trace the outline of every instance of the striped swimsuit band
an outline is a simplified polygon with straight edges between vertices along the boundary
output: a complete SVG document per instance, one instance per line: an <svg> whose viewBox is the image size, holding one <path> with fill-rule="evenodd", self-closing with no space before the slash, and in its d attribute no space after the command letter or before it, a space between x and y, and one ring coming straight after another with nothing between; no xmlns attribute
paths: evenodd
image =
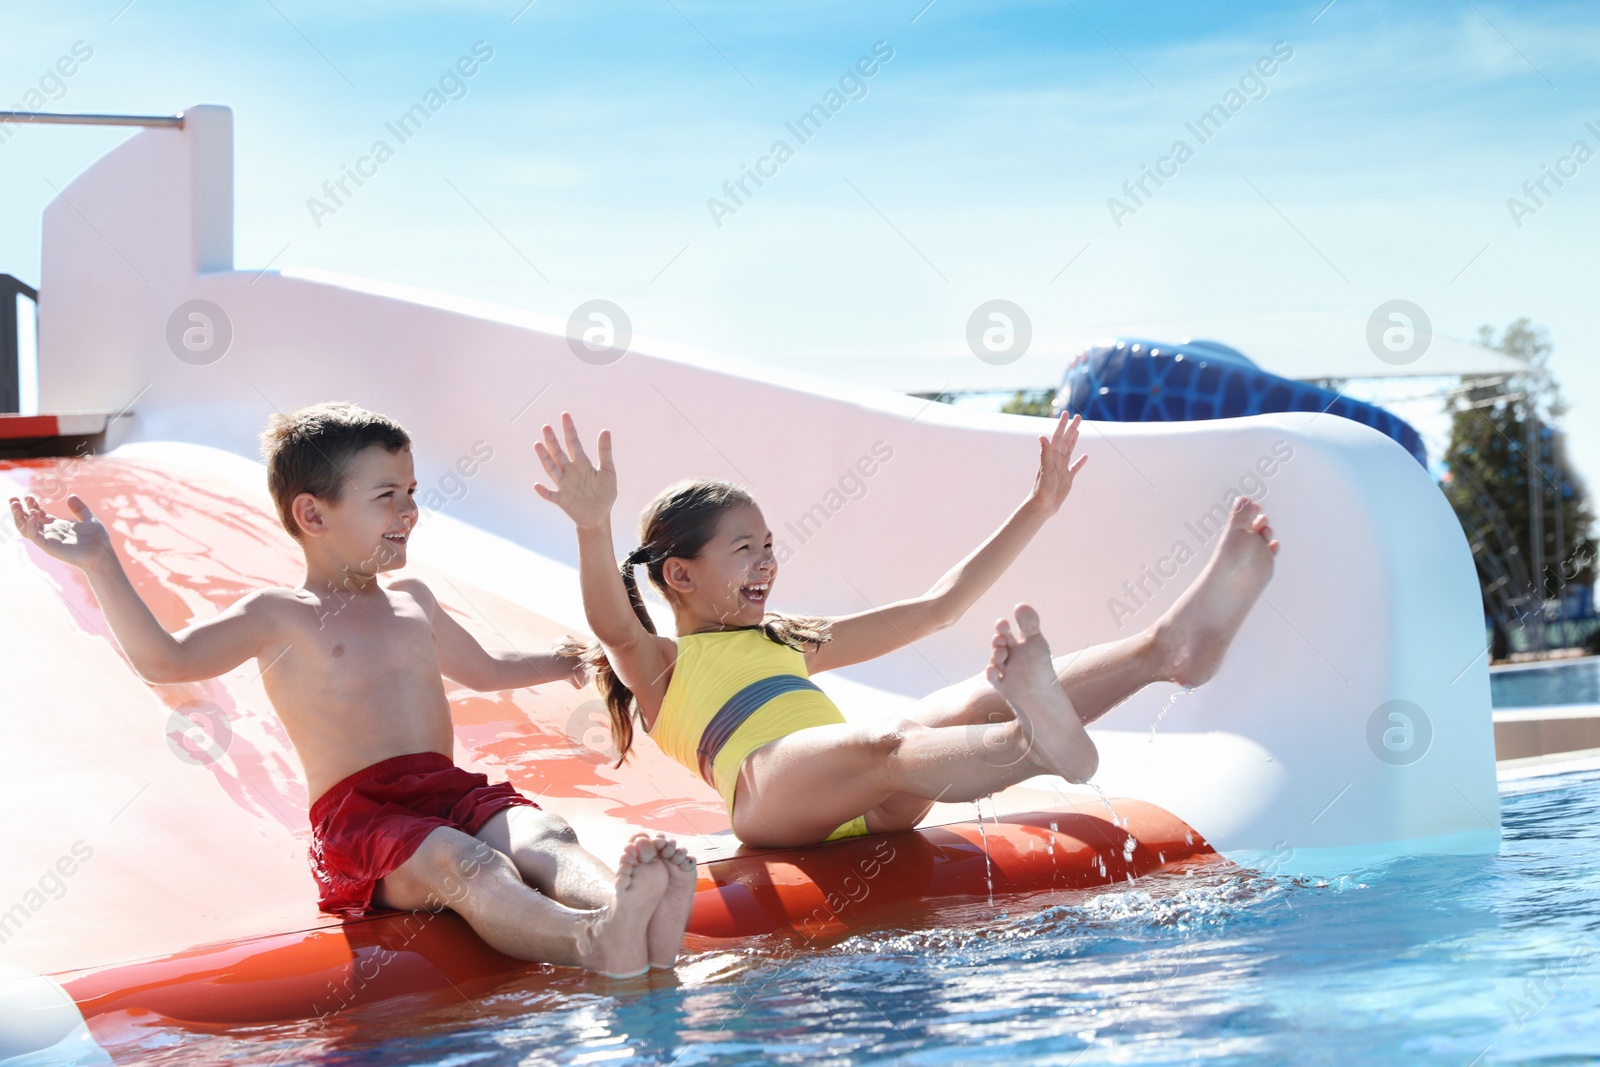
<svg viewBox="0 0 1600 1067"><path fill-rule="evenodd" d="M773 676L751 683L730 697L715 714L705 728L697 749L699 771L703 779L714 788L713 765L718 754L739 727L768 702L785 693L801 690L822 691L808 679L797 675L783 674Z"/></svg>

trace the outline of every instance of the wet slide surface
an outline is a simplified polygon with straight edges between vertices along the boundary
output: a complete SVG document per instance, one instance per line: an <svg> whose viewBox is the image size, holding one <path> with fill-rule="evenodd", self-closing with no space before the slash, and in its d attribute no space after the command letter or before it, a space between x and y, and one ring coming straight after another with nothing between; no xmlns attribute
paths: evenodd
<svg viewBox="0 0 1600 1067"><path fill-rule="evenodd" d="M8 697L0 796L21 852L4 877L4 900L17 901L0 930L0 959L35 973L57 975L86 1015L133 1010L201 1022L302 1016L344 1005L317 1007L365 966L374 977L358 983L364 999L486 981L525 966L489 950L455 916L388 915L349 924L319 912L306 857L309 801L297 757L262 688L261 665L252 661L218 680L154 686L139 679L118 649L84 575L10 533L0 554L0 639ZM999 822L962 823L806 850L739 851L715 792L644 741L624 768L615 768L596 692L559 685L497 693L471 693L447 682L459 765L511 784L573 822L585 844L604 858L637 827L682 836L703 860L692 942L767 934L826 940L891 911L899 922L943 899L1116 882L1211 851L1182 821L1146 803L1054 800L1053 810L1018 815L1015 800ZM222 610L253 588L299 584L304 563L267 501L199 467L114 456L0 462L0 492L33 495L62 515L69 486L107 526L126 571L161 623L173 631ZM441 570L413 563L404 572L426 580L444 606L488 648L545 649L570 629Z"/></svg>

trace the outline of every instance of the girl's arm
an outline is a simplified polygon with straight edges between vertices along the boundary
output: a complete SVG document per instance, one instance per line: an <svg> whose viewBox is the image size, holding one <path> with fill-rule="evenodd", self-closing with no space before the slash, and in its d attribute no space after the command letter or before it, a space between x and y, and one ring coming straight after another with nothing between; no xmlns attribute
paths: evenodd
<svg viewBox="0 0 1600 1067"><path fill-rule="evenodd" d="M603 647L613 670L634 694L649 722L659 707L676 654L676 642L649 632L633 610L615 559L609 516L618 493L609 430L601 430L598 440L599 466L593 466L583 449L571 415L563 411L562 420L565 450L550 425L543 426L543 441L535 444L535 451L555 489L536 483L534 489L542 498L557 504L575 523L578 538L581 593L589 628Z"/></svg>
<svg viewBox="0 0 1600 1067"><path fill-rule="evenodd" d="M1050 437L1040 436L1040 468L1032 491L996 532L944 575L922 596L830 620L832 640L807 653L808 671L814 673L868 660L890 653L954 623L995 583L1049 518L1059 510L1087 456L1071 459L1078 438L1080 419L1062 414Z"/></svg>

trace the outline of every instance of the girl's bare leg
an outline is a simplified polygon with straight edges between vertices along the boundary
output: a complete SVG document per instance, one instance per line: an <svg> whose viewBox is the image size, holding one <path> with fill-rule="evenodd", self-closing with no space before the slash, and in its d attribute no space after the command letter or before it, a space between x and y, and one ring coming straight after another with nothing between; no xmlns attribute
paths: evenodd
<svg viewBox="0 0 1600 1067"><path fill-rule="evenodd" d="M1163 680L1161 653L1149 630L1127 638L1054 658L1052 665L1057 685L1067 697L1080 722L1086 726L1150 683ZM931 727L961 727L970 729L1004 723L1015 717L1010 705L984 675L978 675L930 694L908 713L909 718ZM891 832L912 828L925 818L935 802L958 799L949 795L932 799L909 793L896 793L866 812L867 825L873 832Z"/></svg>
<svg viewBox="0 0 1600 1067"><path fill-rule="evenodd" d="M1058 682L1084 725L1091 723L1151 682L1166 680L1165 661L1153 627L1129 637L1054 657L1053 668ZM948 686L925 697L907 714L928 726L972 725L1003 721L1011 717L1010 706L981 673Z"/></svg>
<svg viewBox="0 0 1600 1067"><path fill-rule="evenodd" d="M1016 632L1004 619L998 624L988 678L1018 712L1011 719L980 729L959 725L931 727L911 719L879 724L843 724L805 729L767 744L744 762L735 796L734 829L740 840L751 845L777 847L817 843L844 823L902 793L929 799L972 800L1041 773L1059 774L1077 782L1089 778L1098 763L1094 747L1053 675L1048 646L1038 628L1038 616L1028 605L1018 605Z"/></svg>
<svg viewBox="0 0 1600 1067"><path fill-rule="evenodd" d="M1241 497L1232 505L1228 525L1204 571L1167 612L1143 632L1054 658L1057 681L1084 725L1090 724L1150 683L1166 681L1193 687L1214 675L1231 640L1271 574L1277 547L1268 520L1254 501ZM927 726L974 726L1007 721L1012 715L1010 705L981 674L929 694L908 715ZM875 833L909 828L925 817L933 804L921 797L908 794L889 797L866 817Z"/></svg>

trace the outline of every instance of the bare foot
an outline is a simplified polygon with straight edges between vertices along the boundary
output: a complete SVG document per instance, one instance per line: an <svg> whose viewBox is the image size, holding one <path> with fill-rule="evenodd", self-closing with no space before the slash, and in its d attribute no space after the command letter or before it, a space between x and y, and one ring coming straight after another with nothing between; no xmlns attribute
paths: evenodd
<svg viewBox="0 0 1600 1067"><path fill-rule="evenodd" d="M650 921L647 932L647 943L651 968L667 969L674 968L693 906L698 871L695 859L680 842L658 834L653 839L654 849L668 876L667 887Z"/></svg>
<svg viewBox="0 0 1600 1067"><path fill-rule="evenodd" d="M1007 619L998 620L987 678L1017 713L1017 721L1024 732L1023 743L1029 746L1028 756L1042 771L1059 775L1073 782L1087 781L1098 767L1098 752L1057 679L1048 644L1040 631L1038 613L1028 604L1016 605L1016 633Z"/></svg>
<svg viewBox="0 0 1600 1067"><path fill-rule="evenodd" d="M587 943L579 946L579 961L585 967L609 978L628 978L647 973L650 958L646 937L650 921L666 889L668 876L653 847L642 847L639 835L625 847L618 862L614 886L615 898L613 903L597 912L588 929Z"/></svg>
<svg viewBox="0 0 1600 1067"><path fill-rule="evenodd" d="M1189 688L1209 680L1216 672L1229 645L1258 596L1272 576L1278 544L1258 503L1245 496L1236 499L1219 542L1203 572L1151 629L1158 648L1162 651L1168 680Z"/></svg>

